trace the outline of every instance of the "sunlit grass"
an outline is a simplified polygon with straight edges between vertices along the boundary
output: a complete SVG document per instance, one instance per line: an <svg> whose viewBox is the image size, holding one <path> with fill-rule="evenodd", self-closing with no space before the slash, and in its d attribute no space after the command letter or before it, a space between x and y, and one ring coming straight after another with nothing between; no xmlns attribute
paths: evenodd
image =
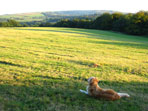
<svg viewBox="0 0 148 111"><path fill-rule="evenodd" d="M40 111L57 110L70 111L72 110L77 111L81 110L100 111L138 111L147 111L148 107L148 38L125 35L117 33L104 31L80 29L62 28L0 28L0 103L0 110L2 109L12 111ZM94 76L101 80L100 86L104 88L112 88L119 92L126 92L130 94L131 98L122 99L114 102L101 100L97 100L80 93L78 89L85 89L87 83L86 79L92 76ZM98 67L94 67L94 64L98 64Z"/></svg>

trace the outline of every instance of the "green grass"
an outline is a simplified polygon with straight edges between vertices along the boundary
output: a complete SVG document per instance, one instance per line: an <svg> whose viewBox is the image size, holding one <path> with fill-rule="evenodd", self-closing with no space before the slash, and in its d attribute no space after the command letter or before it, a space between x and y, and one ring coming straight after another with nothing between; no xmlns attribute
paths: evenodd
<svg viewBox="0 0 148 111"><path fill-rule="evenodd" d="M94 30L63 28L0 28L0 111L120 111L148 111L148 38L120 34L111 32ZM79 92L79 89L85 89L87 84L87 78L92 76L94 76L101 80L100 86L104 88L111 88L119 92L127 92L132 98L125 98L115 101L98 100L83 94ZM98 64L98 67L93 67L94 64Z"/></svg>

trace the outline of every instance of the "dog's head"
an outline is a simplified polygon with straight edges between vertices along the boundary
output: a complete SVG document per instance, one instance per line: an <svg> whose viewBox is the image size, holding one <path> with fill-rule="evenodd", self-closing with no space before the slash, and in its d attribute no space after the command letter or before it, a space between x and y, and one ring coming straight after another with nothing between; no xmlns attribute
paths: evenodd
<svg viewBox="0 0 148 111"><path fill-rule="evenodd" d="M95 77L90 77L88 80L88 84L92 85L93 84L98 84L99 80Z"/></svg>

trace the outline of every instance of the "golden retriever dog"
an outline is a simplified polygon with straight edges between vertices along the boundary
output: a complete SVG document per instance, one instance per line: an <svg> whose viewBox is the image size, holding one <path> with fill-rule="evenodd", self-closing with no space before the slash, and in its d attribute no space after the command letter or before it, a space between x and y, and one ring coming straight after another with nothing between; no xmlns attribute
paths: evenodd
<svg viewBox="0 0 148 111"><path fill-rule="evenodd" d="M88 80L88 85L86 90L88 91L80 90L80 92L81 92L96 98L110 100L114 101L112 100L117 100L123 97L131 97L126 93L118 93L111 89L104 89L100 88L98 84L99 80L98 79L94 77L90 77Z"/></svg>

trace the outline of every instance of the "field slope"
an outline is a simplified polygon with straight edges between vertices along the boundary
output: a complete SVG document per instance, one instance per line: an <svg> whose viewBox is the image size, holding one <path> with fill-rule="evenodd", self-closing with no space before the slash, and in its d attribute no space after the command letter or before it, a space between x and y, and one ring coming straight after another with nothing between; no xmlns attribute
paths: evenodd
<svg viewBox="0 0 148 111"><path fill-rule="evenodd" d="M63 28L33 28L0 28L0 111L120 111L148 111L148 38L124 35L122 34L110 32L94 30ZM85 89L87 83L86 79L92 76L98 77L101 81L100 86L104 88L111 88L119 92L126 92L131 95L131 98L125 98L117 101L113 101L98 100L90 97L79 92L79 89ZM94 67L94 64L98 64L98 67Z"/></svg>

